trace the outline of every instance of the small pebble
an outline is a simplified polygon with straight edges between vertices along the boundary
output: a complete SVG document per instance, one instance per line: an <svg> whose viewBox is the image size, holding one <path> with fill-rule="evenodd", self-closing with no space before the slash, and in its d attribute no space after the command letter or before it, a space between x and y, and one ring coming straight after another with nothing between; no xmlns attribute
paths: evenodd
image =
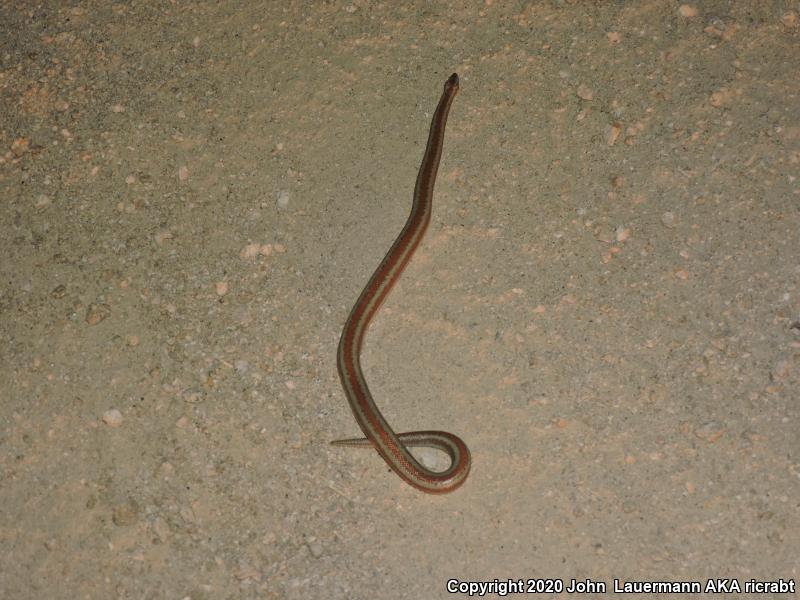
<svg viewBox="0 0 800 600"><path fill-rule="evenodd" d="M280 208L286 208L289 203L289 195L288 191L283 190L278 194L277 201L277 206Z"/></svg>
<svg viewBox="0 0 800 600"><path fill-rule="evenodd" d="M771 373L773 380L782 380L786 378L790 373L792 369L792 365L791 361L786 359L781 359L777 364Z"/></svg>
<svg viewBox="0 0 800 600"><path fill-rule="evenodd" d="M109 305L102 303L91 303L87 309L85 319L86 323L93 326L103 321L112 313Z"/></svg>
<svg viewBox="0 0 800 600"><path fill-rule="evenodd" d="M585 85L582 84L578 86L576 93L578 96L580 98L587 101L591 101L593 98L593 90Z"/></svg>
<svg viewBox="0 0 800 600"><path fill-rule="evenodd" d="M21 137L14 140L11 145L11 151L16 157L20 157L28 151L30 145L29 138Z"/></svg>
<svg viewBox="0 0 800 600"><path fill-rule="evenodd" d="M668 211L662 214L661 218L661 222L665 227L670 228L675 228L675 216L672 212Z"/></svg>
<svg viewBox="0 0 800 600"><path fill-rule="evenodd" d="M169 537L171 533L170 527L166 521L162 517L157 517L153 522L151 527L153 531L161 542L165 542Z"/></svg>
<svg viewBox="0 0 800 600"><path fill-rule="evenodd" d="M414 449L414 455L422 465L429 469L436 471L446 470L449 465L448 458L441 452L431 448L421 447Z"/></svg>
<svg viewBox="0 0 800 600"><path fill-rule="evenodd" d="M781 22L786 28L793 29L798 26L798 13L794 11L786 11L781 17Z"/></svg>
<svg viewBox="0 0 800 600"><path fill-rule="evenodd" d="M710 97L710 103L713 107L718 108L726 104L730 101L733 96L733 92L729 89L725 87L723 87L718 90L712 93Z"/></svg>
<svg viewBox="0 0 800 600"><path fill-rule="evenodd" d="M323 546L319 540L312 536L306 540L306 545L313 558L320 558L323 554Z"/></svg>
<svg viewBox="0 0 800 600"><path fill-rule="evenodd" d="M741 449L747 449L753 447L753 442L759 440L760 436L754 432L750 430L745 430L740 434L739 447Z"/></svg>
<svg viewBox="0 0 800 600"><path fill-rule="evenodd" d="M182 400L190 404L196 404L202 402L203 398L203 394L200 390L191 388L184 390L181 394Z"/></svg>
<svg viewBox="0 0 800 600"><path fill-rule="evenodd" d="M183 182L187 181L189 177L189 172L188 167L185 166L181 166L178 171L178 176L180 181Z"/></svg>
<svg viewBox="0 0 800 600"><path fill-rule="evenodd" d="M123 420L123 416L118 409L111 409L104 412L102 416L102 421L109 426L114 428L118 427L122 424Z"/></svg>
<svg viewBox="0 0 800 600"><path fill-rule="evenodd" d="M197 520L194 510L189 506L184 506L179 510L179 514L184 521L188 523L195 523Z"/></svg>
<svg viewBox="0 0 800 600"><path fill-rule="evenodd" d="M601 223L593 228L593 234L596 239L602 242L607 243L612 243L614 239L614 232L609 224L605 223Z"/></svg>
<svg viewBox="0 0 800 600"><path fill-rule="evenodd" d="M622 37L620 33L616 32L609 32L606 34L609 42L613 45L618 45L621 41Z"/></svg>
<svg viewBox="0 0 800 600"><path fill-rule="evenodd" d="M723 39L731 35L726 36L727 26L724 21L718 18L712 18L708 26L705 27L703 31L709 35L719 38Z"/></svg>
<svg viewBox="0 0 800 600"><path fill-rule="evenodd" d="M261 250L261 245L257 243L248 244L248 245L240 251L240 258L244 259L249 260L255 259L259 254Z"/></svg>
<svg viewBox="0 0 800 600"><path fill-rule="evenodd" d="M631 228L626 228L622 226L618 226L616 230L615 235L617 242L623 242L627 240L630 236L631 232Z"/></svg>
<svg viewBox="0 0 800 600"><path fill-rule="evenodd" d="M172 232L168 230L162 230L154 234L154 240L156 244L160 246L163 245L166 240L174 238Z"/></svg>
<svg viewBox="0 0 800 600"><path fill-rule="evenodd" d="M262 573L254 567L249 565L244 565L235 571L234 574L237 580L244 581L250 580L255 581L260 581L262 577Z"/></svg>
<svg viewBox="0 0 800 600"><path fill-rule="evenodd" d="M695 436L709 443L712 443L718 440L725 432L725 427L717 421L709 421L697 428L694 432Z"/></svg>
<svg viewBox="0 0 800 600"><path fill-rule="evenodd" d="M227 294L229 290L229 283L225 281L220 281L215 283L215 291L218 296L223 296Z"/></svg>
<svg viewBox="0 0 800 600"><path fill-rule="evenodd" d="M118 505L113 508L112 517L113 523L118 526L128 526L137 523L138 507L135 502L131 501L127 503Z"/></svg>
<svg viewBox="0 0 800 600"><path fill-rule="evenodd" d="M622 124L619 122L615 122L610 125L606 135L606 142L608 146L613 146L616 142L623 128Z"/></svg>
<svg viewBox="0 0 800 600"><path fill-rule="evenodd" d="M680 15L685 18L690 18L698 16L698 10L693 6L686 4L684 4L679 7L678 11Z"/></svg>
<svg viewBox="0 0 800 600"><path fill-rule="evenodd" d="M683 280L687 280L689 276L689 274L686 270L682 269L676 269L674 272L674 276L679 279Z"/></svg>

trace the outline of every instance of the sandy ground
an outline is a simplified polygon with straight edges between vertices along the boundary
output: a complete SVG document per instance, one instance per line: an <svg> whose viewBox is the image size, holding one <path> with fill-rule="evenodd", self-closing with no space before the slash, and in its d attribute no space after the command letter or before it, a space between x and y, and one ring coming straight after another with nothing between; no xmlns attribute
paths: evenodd
<svg viewBox="0 0 800 600"><path fill-rule="evenodd" d="M721 577L789 582L800 578L800 150L799 3L751 2L510 3L278 2L2 2L0 141L0 597L12 599L447 598L447 580L588 579L609 584L636 581L699 581ZM374 453L330 447L327 442L359 433L339 384L334 357L341 328L354 299L405 221L431 115L447 76L457 70L463 83L451 113L430 231L369 333L363 365L378 403L397 430L442 428L461 435L473 452L473 473L457 493L434 498L407 487ZM540 597L569 597L555 582Z"/></svg>

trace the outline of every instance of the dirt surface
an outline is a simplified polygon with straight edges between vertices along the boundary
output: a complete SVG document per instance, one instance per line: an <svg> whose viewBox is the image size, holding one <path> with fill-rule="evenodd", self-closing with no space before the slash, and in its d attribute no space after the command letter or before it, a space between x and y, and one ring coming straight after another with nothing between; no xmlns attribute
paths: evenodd
<svg viewBox="0 0 800 600"><path fill-rule="evenodd" d="M0 103L0 596L7 598L342 599L449 598L447 580L563 579L538 596L566 597L571 578L608 584L586 597L613 597L613 581L705 582L712 577L792 582L800 577L800 76L799 2L608 2L473 3L33 2L1 0ZM327 442L359 433L338 381L335 359L340 329L357 295L404 222L433 110L449 73L457 71L462 90L453 104L428 237L368 333L363 366L377 401L396 430L445 429L461 435L472 449L473 473L458 492L438 497L416 492L392 473L375 453L330 447ZM796 597L776 587L758 597Z"/></svg>

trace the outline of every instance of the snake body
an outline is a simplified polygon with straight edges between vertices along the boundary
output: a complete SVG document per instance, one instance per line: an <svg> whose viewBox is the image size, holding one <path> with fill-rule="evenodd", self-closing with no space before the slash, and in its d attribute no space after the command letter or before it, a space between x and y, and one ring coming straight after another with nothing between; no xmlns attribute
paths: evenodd
<svg viewBox="0 0 800 600"><path fill-rule="evenodd" d="M366 437L333 441L333 445L355 447L374 447L392 469L406 482L417 489L430 493L445 493L455 490L464 482L469 472L471 463L470 453L464 442L454 434L442 431L419 431L396 434L376 406L361 369L360 356L364 336L372 319L409 262L424 234L431 219L433 189L442 152L446 123L451 104L459 89L459 77L454 73L446 81L443 92L432 119L427 145L417 177L411 212L402 230L370 279L352 309L344 327L338 348L337 365L344 391L357 422ZM419 463L409 451L408 447L431 447L446 452L452 462L447 470L440 472L431 471Z"/></svg>

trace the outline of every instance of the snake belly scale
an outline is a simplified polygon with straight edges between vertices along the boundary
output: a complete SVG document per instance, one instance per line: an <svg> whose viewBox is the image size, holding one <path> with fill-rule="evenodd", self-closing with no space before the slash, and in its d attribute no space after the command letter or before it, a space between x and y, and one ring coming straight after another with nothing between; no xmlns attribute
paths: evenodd
<svg viewBox="0 0 800 600"><path fill-rule="evenodd" d="M337 365L344 391L356 420L366 438L336 440L333 445L355 447L374 447L393 471L410 485L425 492L438 494L450 492L462 485L470 471L471 457L466 444L456 435L442 431L418 431L396 434L376 406L361 369L360 355L365 333L372 319L407 265L425 233L431 217L433 190L442 152L446 123L451 104L459 89L459 77L454 73L446 80L443 93L432 118L427 145L416 181L411 212L401 232L368 282L350 313L343 330L338 348ZM450 467L442 472L431 471L419 463L409 451L408 447L431 447L445 452L450 458Z"/></svg>

